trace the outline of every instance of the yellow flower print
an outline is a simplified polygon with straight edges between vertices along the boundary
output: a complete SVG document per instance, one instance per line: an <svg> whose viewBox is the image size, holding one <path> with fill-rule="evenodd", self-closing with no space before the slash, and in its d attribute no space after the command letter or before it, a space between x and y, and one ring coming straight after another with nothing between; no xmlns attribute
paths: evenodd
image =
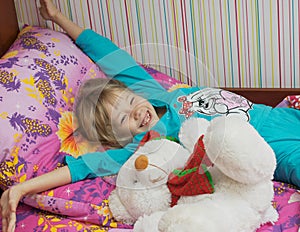
<svg viewBox="0 0 300 232"><path fill-rule="evenodd" d="M182 88L189 88L190 86L186 84L176 84L171 87L170 88L168 91L169 92L171 92L177 89Z"/></svg>
<svg viewBox="0 0 300 232"><path fill-rule="evenodd" d="M42 53L39 55L40 58L45 59L46 57L46 55Z"/></svg>
<svg viewBox="0 0 300 232"><path fill-rule="evenodd" d="M32 30L34 28L32 26L28 26L24 28L20 31L20 32L18 36L19 37L20 37L24 34Z"/></svg>
<svg viewBox="0 0 300 232"><path fill-rule="evenodd" d="M59 56L61 55L61 51L57 50L55 52L54 50L54 55Z"/></svg>
<svg viewBox="0 0 300 232"><path fill-rule="evenodd" d="M73 93L73 89L71 88L68 89L63 92L63 93L62 97L64 101L64 102L68 104L68 103L73 104L75 100L75 94ZM68 85L68 78L65 78L66 82L67 87Z"/></svg>
<svg viewBox="0 0 300 232"><path fill-rule="evenodd" d="M92 67L89 71L89 75L91 78L95 78L96 77L96 73L94 69Z"/></svg>
<svg viewBox="0 0 300 232"><path fill-rule="evenodd" d="M8 113L7 112L4 112L0 113L0 118L5 119L7 119L8 115Z"/></svg>
<svg viewBox="0 0 300 232"><path fill-rule="evenodd" d="M4 55L3 55L2 59L6 59L14 57L17 55L18 55L18 51L16 50L12 50L14 51L9 52Z"/></svg>
<svg viewBox="0 0 300 232"><path fill-rule="evenodd" d="M56 43L60 42L60 39L56 38L52 38L51 40Z"/></svg>
<svg viewBox="0 0 300 232"><path fill-rule="evenodd" d="M97 148L97 147L92 145L89 143L79 135L75 133L74 132L76 128L76 123L73 117L73 113L68 111L63 113L59 121L58 127L58 131L56 133L59 138L61 142L61 146L60 150L61 152L65 152L72 155L72 156L77 157L83 154L90 152L95 152Z"/></svg>
<svg viewBox="0 0 300 232"><path fill-rule="evenodd" d="M105 204L99 206L97 205L91 204L91 207L96 210L97 210L97 213L98 215L107 217L107 220L112 218L113 217L108 205L108 204L105 203L105 199L103 203Z"/></svg>
<svg viewBox="0 0 300 232"><path fill-rule="evenodd" d="M17 133L13 135L14 141L14 142L18 143L16 142L20 142L23 136L23 134Z"/></svg>
<svg viewBox="0 0 300 232"><path fill-rule="evenodd" d="M71 209L73 205L73 201L67 201L65 204L65 208L67 209Z"/></svg>
<svg viewBox="0 0 300 232"><path fill-rule="evenodd" d="M33 167L33 171L36 172L39 170L39 167L36 163Z"/></svg>

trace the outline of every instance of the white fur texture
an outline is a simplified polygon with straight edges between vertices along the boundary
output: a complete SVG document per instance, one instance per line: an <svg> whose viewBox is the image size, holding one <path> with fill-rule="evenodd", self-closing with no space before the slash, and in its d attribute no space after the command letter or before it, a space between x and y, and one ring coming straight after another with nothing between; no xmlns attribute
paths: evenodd
<svg viewBox="0 0 300 232"><path fill-rule="evenodd" d="M221 117L213 119L210 123L202 119L193 119L186 122L180 132L180 140L186 148L174 142L162 140L148 142L135 153L124 165L119 172L116 189L110 197L110 208L116 219L130 223L137 221L134 231L151 232L163 231L202 232L217 232L221 231L240 232L246 232L255 231L261 224L277 221L278 215L271 203L274 196L272 178L276 163L274 153L269 146L250 124L236 117ZM205 194L192 197L181 197L177 206L169 208L170 194L166 185L167 175L157 167L149 166L145 171L138 171L134 169L134 162L137 156L141 154L147 155L150 163L159 167L169 173L174 169L184 165L195 143L201 134L204 134L204 143L207 154L214 163L213 167L209 169L215 185L215 192L211 194Z"/></svg>
<svg viewBox="0 0 300 232"><path fill-rule="evenodd" d="M189 156L189 152L177 143L164 139L156 141L154 140L149 142L144 146L140 147L129 159L122 167L118 174L117 183L117 188L112 193L109 198L111 212L117 220L126 222L127 223L135 222L141 215L149 215L157 211L164 211L169 208L170 198L170 194L166 184L168 177L168 173L179 167L183 167ZM150 164L158 166L156 167L148 165L148 168L142 171L137 171L134 166L135 159L141 155L147 155ZM116 200L118 197L121 199Z"/></svg>

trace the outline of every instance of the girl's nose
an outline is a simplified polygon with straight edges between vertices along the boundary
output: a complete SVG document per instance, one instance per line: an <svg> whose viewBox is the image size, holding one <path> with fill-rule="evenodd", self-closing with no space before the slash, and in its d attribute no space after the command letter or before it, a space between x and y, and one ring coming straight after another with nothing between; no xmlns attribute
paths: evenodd
<svg viewBox="0 0 300 232"><path fill-rule="evenodd" d="M138 109L133 109L132 113L132 117L136 120L140 118L141 116L141 111Z"/></svg>

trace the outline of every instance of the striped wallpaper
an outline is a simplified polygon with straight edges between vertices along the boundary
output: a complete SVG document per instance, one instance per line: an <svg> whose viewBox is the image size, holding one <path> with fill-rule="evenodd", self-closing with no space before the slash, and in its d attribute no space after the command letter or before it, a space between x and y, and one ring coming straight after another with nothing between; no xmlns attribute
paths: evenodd
<svg viewBox="0 0 300 232"><path fill-rule="evenodd" d="M298 88L300 84L299 76L300 60L300 0L53 0L63 13L75 22L86 28L91 28L109 38L132 54L139 62L148 64L166 73L190 84L220 87L289 87ZM38 0L15 0L17 12L20 24L25 23L33 25L46 25L51 28L59 30L57 26L49 22L44 22L40 17L38 11Z"/></svg>

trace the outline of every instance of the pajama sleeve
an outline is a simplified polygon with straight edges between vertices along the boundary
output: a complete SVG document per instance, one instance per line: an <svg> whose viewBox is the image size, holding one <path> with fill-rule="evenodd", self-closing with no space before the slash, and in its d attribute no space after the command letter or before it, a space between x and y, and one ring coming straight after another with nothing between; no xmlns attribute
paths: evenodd
<svg viewBox="0 0 300 232"><path fill-rule="evenodd" d="M73 183L87 178L94 178L98 176L106 176L113 175L118 173L121 167L126 161L133 153L137 147L136 143L132 143L121 149L114 149L108 150L104 152L98 152L88 153L77 158L71 156L67 156L65 159L66 164L67 164L70 171L71 177Z"/></svg>
<svg viewBox="0 0 300 232"><path fill-rule="evenodd" d="M117 79L125 84L130 88L136 93L139 94L148 99L154 91L164 91L166 90L141 67L137 63L127 52L123 50L118 47L108 39L98 34L93 31L88 29L83 31L76 40L76 44L95 62L108 77Z"/></svg>
<svg viewBox="0 0 300 232"><path fill-rule="evenodd" d="M132 153L130 152L125 152L120 149L115 150L109 150L106 152L100 152L88 153L82 156L75 158L71 156L67 156L65 160L68 166L71 175L72 183L88 178L94 178L98 176L107 176L117 174L120 168L125 161L129 158Z"/></svg>

